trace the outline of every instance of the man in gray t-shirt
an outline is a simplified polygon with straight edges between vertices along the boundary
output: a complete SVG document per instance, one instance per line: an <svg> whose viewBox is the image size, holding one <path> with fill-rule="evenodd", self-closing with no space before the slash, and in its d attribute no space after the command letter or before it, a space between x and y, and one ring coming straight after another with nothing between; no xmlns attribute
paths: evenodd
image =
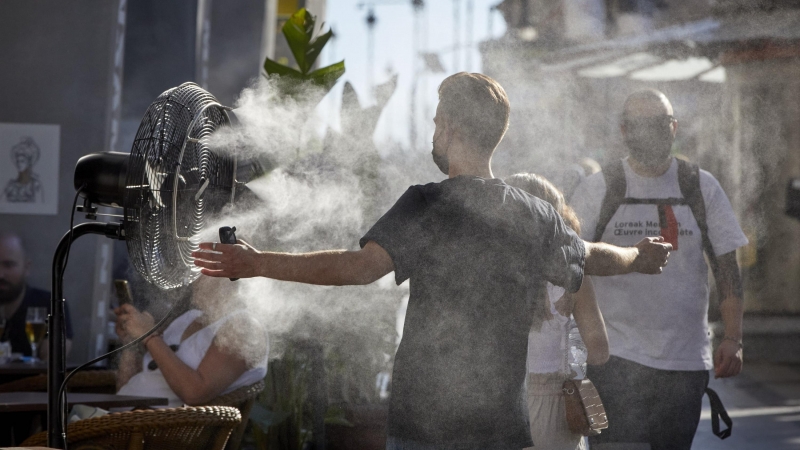
<svg viewBox="0 0 800 450"><path fill-rule="evenodd" d="M448 180L410 188L361 240L359 251L335 250L297 254L258 251L245 242L234 244L201 243L194 260L204 275L233 278L263 276L278 280L324 285L369 284L393 271L397 282L409 279L411 292L403 335L393 369L393 386L390 400L387 449L518 449L530 446L522 393L527 335L537 306L543 307L543 289L545 280L574 292L581 286L583 274L608 275L635 272L658 274L666 263L671 246L658 237L643 238L629 248L583 242L567 228L552 206L504 183L493 176L490 159L508 127L510 107L506 93L498 83L485 75L461 73L445 78L439 89L440 101L436 111L432 158Z"/></svg>
<svg viewBox="0 0 800 450"><path fill-rule="evenodd" d="M673 247L670 262L660 277L645 277L634 274L593 279L598 302L607 324L611 358L604 367L590 368L589 376L597 386L608 413L610 428L593 440L593 449L613 448L616 443L649 443L652 449L670 448L689 449L699 421L702 397L708 382L708 370L715 368L715 377L730 377L738 374L742 366L742 303L741 284L735 251L747 242L725 193L711 174L702 170L697 173L710 246L718 266L716 281L720 295L720 308L725 326L724 338L712 358L707 317L709 296L708 269L704 255L703 234L679 183L679 168L686 165L669 155L677 127L669 101L661 92L648 90L632 94L625 103L621 130L631 154L620 163L619 177L624 179L624 199L603 228L596 225L603 215L602 206L611 189L607 185L611 166L585 180L577 189L572 199L573 206L581 221L584 238L623 246L647 236L663 236Z"/></svg>

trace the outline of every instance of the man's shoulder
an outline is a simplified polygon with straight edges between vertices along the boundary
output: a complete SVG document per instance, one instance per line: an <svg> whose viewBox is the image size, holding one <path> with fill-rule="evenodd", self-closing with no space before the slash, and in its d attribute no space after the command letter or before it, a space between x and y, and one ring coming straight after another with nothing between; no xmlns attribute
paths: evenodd
<svg viewBox="0 0 800 450"><path fill-rule="evenodd" d="M718 180L708 171L704 169L700 168L699 171L700 184L701 190L712 189L721 189L721 186Z"/></svg>
<svg viewBox="0 0 800 450"><path fill-rule="evenodd" d="M23 303L25 306L48 307L50 303L51 293L48 291L36 288L29 285L26 287L26 291Z"/></svg>

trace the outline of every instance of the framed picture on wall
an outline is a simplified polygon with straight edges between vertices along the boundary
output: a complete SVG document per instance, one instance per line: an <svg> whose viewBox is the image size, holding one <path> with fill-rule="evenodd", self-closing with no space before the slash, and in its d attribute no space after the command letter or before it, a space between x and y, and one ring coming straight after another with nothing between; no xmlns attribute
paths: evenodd
<svg viewBox="0 0 800 450"><path fill-rule="evenodd" d="M38 124L0 123L0 214L37 214L56 215L58 208L58 193L60 138L60 126L56 124Z"/></svg>

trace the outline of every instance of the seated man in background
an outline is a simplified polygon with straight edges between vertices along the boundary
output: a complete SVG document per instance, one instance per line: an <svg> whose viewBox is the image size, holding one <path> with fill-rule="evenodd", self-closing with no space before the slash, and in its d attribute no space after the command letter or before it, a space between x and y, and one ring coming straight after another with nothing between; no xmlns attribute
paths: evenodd
<svg viewBox="0 0 800 450"><path fill-rule="evenodd" d="M203 278L191 285L191 304L185 302L184 311L163 329L152 334L143 341L144 352L129 349L120 359L117 380L120 394L168 398L170 407L207 404L210 400L239 388L253 384L266 376L269 345L266 329L259 321L246 313L245 307L229 289L237 287L226 280ZM117 315L116 332L124 344L142 335L155 325L155 321L150 313L138 311L132 304L125 304L114 310Z"/></svg>
<svg viewBox="0 0 800 450"><path fill-rule="evenodd" d="M0 341L10 341L13 353L21 353L25 356L32 356L32 348L25 331L28 309L38 307L46 309L45 316L50 313L50 292L32 287L27 283L31 262L26 253L21 237L17 234L0 232L0 316L5 317L5 328L0 335ZM66 353L69 354L73 334L68 305L65 304L66 346ZM38 344L37 356L43 359L47 359L47 337Z"/></svg>

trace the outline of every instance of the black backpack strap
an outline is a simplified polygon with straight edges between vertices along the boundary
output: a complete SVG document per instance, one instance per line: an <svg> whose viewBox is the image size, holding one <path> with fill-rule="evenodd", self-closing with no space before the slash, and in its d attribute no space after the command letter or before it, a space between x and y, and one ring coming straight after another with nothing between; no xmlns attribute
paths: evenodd
<svg viewBox="0 0 800 450"><path fill-rule="evenodd" d="M602 170L606 186L606 192L602 202L594 237L593 242L599 242L608 224L624 200L626 193L626 182L623 164L621 159L615 159L603 167Z"/></svg>
<svg viewBox="0 0 800 450"><path fill-rule="evenodd" d="M715 251L708 235L708 227L706 217L706 209L700 186L700 181L699 166L680 159L678 159L678 180L681 193L685 199L697 223L701 233L702 246L708 258L714 275L716 280L718 266Z"/></svg>
<svg viewBox="0 0 800 450"><path fill-rule="evenodd" d="M717 393L713 390L707 387L704 392L708 395L711 408L711 413L712 431L719 438L724 440L732 434L732 421L728 414ZM725 430L720 431L720 417L727 427Z"/></svg>

